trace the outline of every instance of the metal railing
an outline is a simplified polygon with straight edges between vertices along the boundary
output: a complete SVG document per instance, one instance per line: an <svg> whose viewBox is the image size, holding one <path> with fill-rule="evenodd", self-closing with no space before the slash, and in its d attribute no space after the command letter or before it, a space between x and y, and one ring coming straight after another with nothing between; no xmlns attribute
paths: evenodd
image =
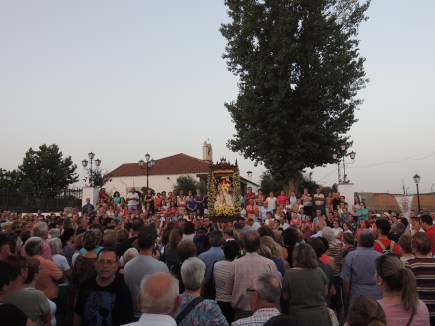
<svg viewBox="0 0 435 326"><path fill-rule="evenodd" d="M73 207L80 208L82 200L82 188L66 188L68 189L63 189L39 192L30 192L12 191L5 189L0 189L0 211L7 210L18 212L36 212L37 210L41 210L45 212L52 211L61 211L66 207Z"/></svg>

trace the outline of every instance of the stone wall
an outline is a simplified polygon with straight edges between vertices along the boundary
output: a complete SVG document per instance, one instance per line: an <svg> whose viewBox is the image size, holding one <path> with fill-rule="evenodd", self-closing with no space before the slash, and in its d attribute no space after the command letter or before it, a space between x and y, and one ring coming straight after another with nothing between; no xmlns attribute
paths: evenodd
<svg viewBox="0 0 435 326"><path fill-rule="evenodd" d="M372 211L381 212L389 210L398 211L400 210L395 198L395 195L386 193L359 193L362 199L365 203L368 209ZM430 193L428 194L420 194L420 206L422 211L435 212L435 193ZM412 205L412 210L417 211L418 205L417 199L417 195L414 193Z"/></svg>

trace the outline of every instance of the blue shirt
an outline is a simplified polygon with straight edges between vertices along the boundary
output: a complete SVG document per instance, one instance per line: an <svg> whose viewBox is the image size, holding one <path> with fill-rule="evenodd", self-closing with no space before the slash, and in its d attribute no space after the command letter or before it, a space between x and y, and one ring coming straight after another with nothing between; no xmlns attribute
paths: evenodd
<svg viewBox="0 0 435 326"><path fill-rule="evenodd" d="M362 295L367 295L377 300L382 299L382 293L376 284L374 278L376 264L376 260L381 254L372 248L361 247L357 247L356 250L349 252L344 258L340 277L345 281L350 282L350 298Z"/></svg>
<svg viewBox="0 0 435 326"><path fill-rule="evenodd" d="M205 264L206 265L205 282L206 283L209 281L213 267L213 266L215 262L224 260L224 253L221 247L211 247L209 250L200 254L199 257Z"/></svg>
<svg viewBox="0 0 435 326"><path fill-rule="evenodd" d="M104 247L100 246L96 249L96 255L100 254L99 253L103 248ZM83 249L80 249L79 254L82 255L87 251L85 248L81 248Z"/></svg>

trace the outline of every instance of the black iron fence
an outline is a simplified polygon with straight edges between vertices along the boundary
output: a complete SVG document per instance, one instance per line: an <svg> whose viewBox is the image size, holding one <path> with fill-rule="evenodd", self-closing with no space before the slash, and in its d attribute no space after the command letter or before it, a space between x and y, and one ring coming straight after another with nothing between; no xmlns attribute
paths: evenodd
<svg viewBox="0 0 435 326"><path fill-rule="evenodd" d="M66 207L73 207L80 208L82 201L82 188L70 188L66 189L62 189L53 191L35 192L24 192L10 191L6 189L0 189L0 211L5 210L9 210L19 212L36 212L38 209L44 212L55 211L61 211Z"/></svg>

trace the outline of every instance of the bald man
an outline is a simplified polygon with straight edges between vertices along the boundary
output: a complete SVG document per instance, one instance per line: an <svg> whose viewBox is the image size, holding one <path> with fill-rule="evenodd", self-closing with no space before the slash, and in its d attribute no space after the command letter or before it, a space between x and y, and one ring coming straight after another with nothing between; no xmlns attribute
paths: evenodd
<svg viewBox="0 0 435 326"><path fill-rule="evenodd" d="M142 314L138 322L131 323L125 326L175 326L177 325L174 317L177 311L179 304L179 296L178 298L179 287L178 280L170 274L165 272L157 272L144 277L141 283L137 305L140 307Z"/></svg>

